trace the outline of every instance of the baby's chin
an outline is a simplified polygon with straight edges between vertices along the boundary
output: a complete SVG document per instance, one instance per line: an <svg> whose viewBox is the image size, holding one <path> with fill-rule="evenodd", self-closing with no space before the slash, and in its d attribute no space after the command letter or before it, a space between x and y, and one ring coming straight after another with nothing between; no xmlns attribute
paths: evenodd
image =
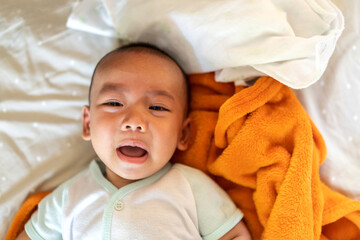
<svg viewBox="0 0 360 240"><path fill-rule="evenodd" d="M114 173L120 177L121 178L131 181L135 181L143 179L151 176L157 172L157 169L152 170L151 166L149 166L146 163L141 165L138 164L124 163L122 167L119 169L115 169Z"/></svg>
<svg viewBox="0 0 360 240"><path fill-rule="evenodd" d="M150 177L155 174L159 172L167 163L166 163L163 165L150 166L152 165L146 163L140 166L136 165L135 166L133 165L128 168L124 171L119 172L119 176L121 176L121 177L131 181L135 181Z"/></svg>

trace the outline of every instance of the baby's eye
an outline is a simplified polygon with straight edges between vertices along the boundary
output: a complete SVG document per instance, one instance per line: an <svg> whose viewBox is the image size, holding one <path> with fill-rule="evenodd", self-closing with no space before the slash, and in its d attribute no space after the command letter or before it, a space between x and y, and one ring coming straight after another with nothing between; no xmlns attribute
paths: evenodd
<svg viewBox="0 0 360 240"><path fill-rule="evenodd" d="M123 104L119 102L115 101L111 101L104 104L110 106L114 107L118 107L123 106Z"/></svg>
<svg viewBox="0 0 360 240"><path fill-rule="evenodd" d="M161 106L155 106L157 105L153 106L150 106L149 109L156 111L168 111L170 110L166 108Z"/></svg>

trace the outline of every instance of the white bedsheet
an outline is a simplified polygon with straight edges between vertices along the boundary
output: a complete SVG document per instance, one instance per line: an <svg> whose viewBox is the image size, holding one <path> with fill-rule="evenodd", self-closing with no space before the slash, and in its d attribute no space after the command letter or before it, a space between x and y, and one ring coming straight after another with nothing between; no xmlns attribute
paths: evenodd
<svg viewBox="0 0 360 240"><path fill-rule="evenodd" d="M320 172L323 180L334 189L347 195L355 199L360 200L360 93L360 1L356 0L336 0L335 2L344 14L345 18L345 28L343 33L339 40L333 56L330 61L327 69L319 82L310 87L297 92L299 98L304 105L325 139L327 147L328 155L327 159L321 167Z"/></svg>
<svg viewBox="0 0 360 240"><path fill-rule="evenodd" d="M74 0L57 1L53 0L0 0L0 157L0 239L3 239L11 221L22 202L31 192L50 189L81 170L95 155L89 143L81 140L81 106L87 103L88 86L94 66L100 57L118 44L116 39L66 28L66 23L72 11ZM325 73L317 83L307 88L297 91L298 95L325 138L328 148L328 157L321 169L322 178L334 188L356 199L360 199L360 189L357 185L360 181L360 110L359 106L360 100L360 40L360 3L356 0L334 1L345 15L345 28ZM114 31L105 24L104 28L110 36Z"/></svg>
<svg viewBox="0 0 360 240"><path fill-rule="evenodd" d="M93 68L100 57L115 46L115 40L68 29L66 25L66 20L70 14L74 3L72 0L62 1L53 0L49 1L41 0L37 1L19 0L10 1L0 0L0 7L0 183L0 239L3 239L11 221L22 202L31 192L50 189L81 170L95 155L89 143L81 140L81 106L87 103L88 87Z"/></svg>

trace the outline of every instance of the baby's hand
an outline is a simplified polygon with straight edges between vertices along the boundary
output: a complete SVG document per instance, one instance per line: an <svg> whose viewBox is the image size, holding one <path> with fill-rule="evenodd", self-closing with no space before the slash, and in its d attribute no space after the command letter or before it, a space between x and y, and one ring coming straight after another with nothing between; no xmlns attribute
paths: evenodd
<svg viewBox="0 0 360 240"><path fill-rule="evenodd" d="M219 239L220 240L251 240L251 236L248 230L243 221L241 221L236 225L232 228L232 229Z"/></svg>

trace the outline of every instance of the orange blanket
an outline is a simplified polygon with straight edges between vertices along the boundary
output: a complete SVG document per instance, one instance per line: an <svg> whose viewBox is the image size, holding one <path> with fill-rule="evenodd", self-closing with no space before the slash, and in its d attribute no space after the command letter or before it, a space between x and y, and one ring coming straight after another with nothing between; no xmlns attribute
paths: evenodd
<svg viewBox="0 0 360 240"><path fill-rule="evenodd" d="M32 214L37 208L38 203L42 200L41 199L45 197L50 192L42 192L35 194L28 198L23 204L19 210L13 221L7 234L5 240L14 240L21 233L24 228L25 223L29 220Z"/></svg>
<svg viewBox="0 0 360 240"><path fill-rule="evenodd" d="M301 239L332 239L337 240L360 239L360 202L352 200L327 188L321 181L319 175L319 166L325 159L326 149L322 137L290 89L271 78L265 77L258 79L254 86L247 88L240 87L234 88L233 84L215 83L213 74L190 75L191 93L191 112L193 133L191 147L185 152L176 152L174 160L200 169L212 176L228 193L244 213L246 222L254 239L288 239L292 240ZM5 240L13 239L21 229L38 202L38 198L30 198L20 210Z"/></svg>
<svg viewBox="0 0 360 240"><path fill-rule="evenodd" d="M235 89L231 84L215 83L213 74L190 75L192 101L190 114L193 120L193 131L192 144L186 152L177 152L173 160L198 168L211 175L228 193L244 213L247 224L254 239L308 239L360 239L360 202L352 200L331 190L320 181L319 166L325 160L326 149L323 139L315 126L290 89L270 77L262 77L252 86L247 88L239 87Z"/></svg>

